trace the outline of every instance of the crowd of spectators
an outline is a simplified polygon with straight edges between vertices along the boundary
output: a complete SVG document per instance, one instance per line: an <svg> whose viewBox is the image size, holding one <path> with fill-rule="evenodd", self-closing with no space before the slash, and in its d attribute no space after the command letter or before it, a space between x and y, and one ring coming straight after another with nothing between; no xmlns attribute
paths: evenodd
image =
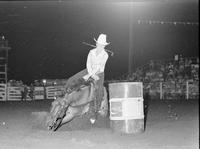
<svg viewBox="0 0 200 149"><path fill-rule="evenodd" d="M199 58L182 58L181 56L179 60L155 61L151 60L148 64L138 68L135 73L129 74L126 78L127 80L134 81L139 81L147 83L154 82L158 82L160 81L165 82L172 81L179 82L183 82L186 80L195 81L199 81Z"/></svg>
<svg viewBox="0 0 200 149"><path fill-rule="evenodd" d="M180 56L177 58L176 56L174 60L153 61L152 59L148 64L138 68L135 72L124 77L123 80L143 82L145 89L150 86L153 91L154 88L155 92L160 92L160 82L162 82L162 87L165 94L178 94L181 96L185 96L186 90L186 83L187 81L191 83L193 83L193 88L192 86L189 88L192 95L195 91L197 95L198 94L199 94L198 90L199 86L199 57L195 58L184 58Z"/></svg>
<svg viewBox="0 0 200 149"><path fill-rule="evenodd" d="M7 86L19 87L24 85L22 81L20 80L21 81L14 80L10 80L7 82Z"/></svg>

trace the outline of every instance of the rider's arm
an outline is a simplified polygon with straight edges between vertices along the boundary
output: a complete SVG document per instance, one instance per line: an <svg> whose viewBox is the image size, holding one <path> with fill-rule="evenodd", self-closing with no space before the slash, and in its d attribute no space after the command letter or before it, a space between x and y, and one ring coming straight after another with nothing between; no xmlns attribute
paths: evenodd
<svg viewBox="0 0 200 149"><path fill-rule="evenodd" d="M98 79L99 78L95 75L102 72L104 72L105 66L106 63L108 58L108 54L106 52L100 60L96 59L93 58L92 55L93 54L91 50L88 55L87 59L86 68L87 66L88 75L84 76L84 79L87 80L90 76L95 77ZM94 64L97 60L98 61L100 62L97 64L96 63L94 68Z"/></svg>
<svg viewBox="0 0 200 149"><path fill-rule="evenodd" d="M91 68L92 60L92 52L90 51L87 58L86 69L87 67L88 74L92 74L92 66Z"/></svg>

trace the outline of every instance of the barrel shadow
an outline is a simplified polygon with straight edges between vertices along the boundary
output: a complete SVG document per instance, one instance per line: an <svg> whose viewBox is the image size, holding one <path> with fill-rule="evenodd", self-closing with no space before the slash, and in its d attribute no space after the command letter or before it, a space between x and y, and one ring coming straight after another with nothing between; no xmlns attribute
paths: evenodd
<svg viewBox="0 0 200 149"><path fill-rule="evenodd" d="M144 106L144 130L146 130L146 124L148 115L149 107L151 100L151 99L148 92L147 92L145 93L144 94L144 104L143 102Z"/></svg>

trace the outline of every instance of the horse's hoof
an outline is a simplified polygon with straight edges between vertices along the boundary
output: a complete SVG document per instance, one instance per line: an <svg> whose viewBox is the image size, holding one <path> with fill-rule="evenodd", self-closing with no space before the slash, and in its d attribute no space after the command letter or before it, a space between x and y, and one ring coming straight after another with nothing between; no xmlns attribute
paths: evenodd
<svg viewBox="0 0 200 149"><path fill-rule="evenodd" d="M48 130L50 130L48 131L52 130L52 126L48 126L47 129Z"/></svg>
<svg viewBox="0 0 200 149"><path fill-rule="evenodd" d="M96 121L96 119L90 118L91 125L92 123L93 125Z"/></svg>
<svg viewBox="0 0 200 149"><path fill-rule="evenodd" d="M51 128L52 131L56 131L60 126L62 122L62 119L60 118L58 118L54 123L52 127Z"/></svg>

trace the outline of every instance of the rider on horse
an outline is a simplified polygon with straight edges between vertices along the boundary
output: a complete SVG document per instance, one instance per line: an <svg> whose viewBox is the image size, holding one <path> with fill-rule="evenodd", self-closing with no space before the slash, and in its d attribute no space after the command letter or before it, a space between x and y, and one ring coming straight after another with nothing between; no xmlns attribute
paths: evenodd
<svg viewBox="0 0 200 149"><path fill-rule="evenodd" d="M94 113L96 113L98 109L102 99L104 95L103 85L104 83L104 72L105 66L109 56L108 57L108 53L105 51L105 47L109 44L106 40L107 36L104 34L100 34L97 40L94 37L94 39L96 43L96 47L90 51L87 58L86 69L85 69L71 77L72 78L69 78L65 86L68 93L72 92L72 91L78 89L76 88L82 84L85 84L85 82L93 80L95 85L96 93L95 91L96 97L94 104Z"/></svg>

